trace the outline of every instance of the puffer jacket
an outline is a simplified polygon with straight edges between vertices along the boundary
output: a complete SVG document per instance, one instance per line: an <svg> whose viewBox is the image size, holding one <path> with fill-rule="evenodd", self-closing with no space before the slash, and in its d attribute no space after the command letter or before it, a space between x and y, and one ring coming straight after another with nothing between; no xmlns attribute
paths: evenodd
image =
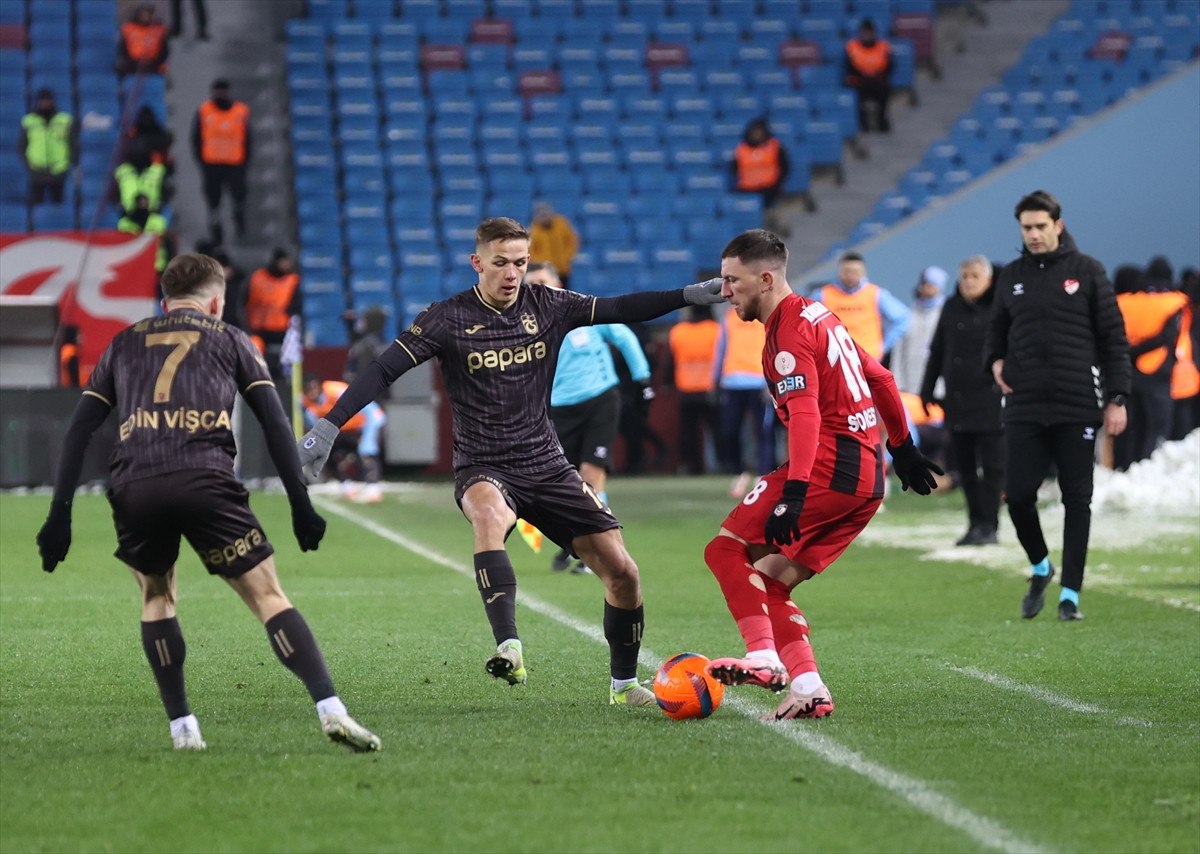
<svg viewBox="0 0 1200 854"><path fill-rule="evenodd" d="M1033 422L1047 425L1064 423L1101 424L1104 405L1112 396L1129 394L1131 381L1129 347L1112 285L1099 261L1079 252L1072 237L1064 229L1057 251L1034 255L1026 250L1000 273L994 285L995 297L985 350L984 369L990 374L993 362L1004 359L1003 379L1014 391L1004 397L1004 422Z"/></svg>

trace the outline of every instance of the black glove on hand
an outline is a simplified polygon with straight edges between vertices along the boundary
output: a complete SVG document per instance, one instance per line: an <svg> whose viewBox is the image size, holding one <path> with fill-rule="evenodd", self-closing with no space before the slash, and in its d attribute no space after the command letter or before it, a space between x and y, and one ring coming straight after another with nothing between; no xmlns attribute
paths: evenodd
<svg viewBox="0 0 1200 854"><path fill-rule="evenodd" d="M723 285L723 279L718 277L684 287L683 294L686 303L693 305L715 305L724 301L721 292Z"/></svg>
<svg viewBox="0 0 1200 854"><path fill-rule="evenodd" d="M54 571L58 563L66 559L71 543L71 501L53 501L46 521L38 533L36 539L42 561L43 571L50 573Z"/></svg>
<svg viewBox="0 0 1200 854"><path fill-rule="evenodd" d="M766 541L768 545L788 545L798 540L800 536L799 520L803 507L809 483L797 480L787 480L783 488L781 500L776 504L767 520L765 528Z"/></svg>
<svg viewBox="0 0 1200 854"><path fill-rule="evenodd" d="M915 446L910 435L899 447L887 446L893 458L893 467L900 481L902 490L911 489L919 495L929 495L937 486L934 474L944 475L944 471L919 451Z"/></svg>
<svg viewBox="0 0 1200 854"><path fill-rule="evenodd" d="M292 514L293 530L298 543L303 551L316 551L326 531L326 522L323 517L318 514L306 499L300 506L293 506Z"/></svg>
<svg viewBox="0 0 1200 854"><path fill-rule="evenodd" d="M327 461L340 430L323 417L298 441L297 450L303 472L315 482L318 478L321 470Z"/></svg>

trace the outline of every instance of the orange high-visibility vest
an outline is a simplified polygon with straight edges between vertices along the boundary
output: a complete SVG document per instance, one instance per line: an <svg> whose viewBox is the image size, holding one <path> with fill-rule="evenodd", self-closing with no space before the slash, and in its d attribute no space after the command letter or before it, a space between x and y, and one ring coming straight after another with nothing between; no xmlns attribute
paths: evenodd
<svg viewBox="0 0 1200 854"><path fill-rule="evenodd" d="M210 100L200 105L199 114L202 162L211 165L240 165L245 163L246 157L245 144L250 112L249 107L244 103L236 100L228 110L221 110Z"/></svg>
<svg viewBox="0 0 1200 854"><path fill-rule="evenodd" d="M1183 400L1200 394L1200 373L1195 360L1190 331L1194 319L1190 305L1185 308L1176 350L1176 362L1172 370L1171 389L1171 398L1177 400Z"/></svg>
<svg viewBox="0 0 1200 854"><path fill-rule="evenodd" d="M288 311L299 283L299 274L293 273L280 277L273 277L266 268L260 268L251 276L246 306L248 327L253 330L282 333L287 330L290 317Z"/></svg>
<svg viewBox="0 0 1200 854"><path fill-rule="evenodd" d="M121 32L127 52L132 60L140 62L154 60L159 56L162 44L166 37L166 26L158 22L147 25L134 22L129 22L122 25Z"/></svg>
<svg viewBox="0 0 1200 854"><path fill-rule="evenodd" d="M1130 292L1117 294L1117 302L1124 321L1127 338L1131 346L1136 346L1158 335L1170 318L1188 306L1188 296L1179 292ZM1142 354L1136 358L1135 363L1138 371L1147 375L1155 374L1164 364L1174 348L1168 344Z"/></svg>
<svg viewBox="0 0 1200 854"><path fill-rule="evenodd" d="M305 395L301 398L303 406L318 420L326 416L335 406L337 401L348 387L347 383L336 381L323 381L321 385L322 399L318 401L312 399ZM352 431L361 429L365 423L365 415L360 411L350 418L342 427L341 431Z"/></svg>
<svg viewBox="0 0 1200 854"><path fill-rule="evenodd" d="M825 285L820 292L819 301L837 316L855 341L874 358L881 359L883 355L883 322L878 306L878 285L867 283L853 293L848 294L833 284Z"/></svg>
<svg viewBox="0 0 1200 854"><path fill-rule="evenodd" d="M762 376L762 351L765 345L765 326L759 322L741 320L733 309L726 311L723 320L725 335L724 350L721 368L721 377L733 374L748 374Z"/></svg>
<svg viewBox="0 0 1200 854"><path fill-rule="evenodd" d="M761 145L752 146L742 141L736 148L734 154L737 166L737 189L744 191L757 191L773 187L779 182L781 173L780 152L780 144L777 138L771 138Z"/></svg>
<svg viewBox="0 0 1200 854"><path fill-rule="evenodd" d="M710 391L713 386L713 365L719 329L717 322L710 319L697 322L678 323L669 332L668 341L674 364L674 383L677 390L683 393L701 393Z"/></svg>
<svg viewBox="0 0 1200 854"><path fill-rule="evenodd" d="M60 367L59 384L63 387L79 387L79 366L78 357L79 353L77 345L72 343L64 343L59 350L59 361Z"/></svg>
<svg viewBox="0 0 1200 854"><path fill-rule="evenodd" d="M929 413L926 414L919 395L908 392L900 392L901 399L909 419L915 425L920 425L930 423L936 424L944 422L945 416L941 406L931 402L929 406Z"/></svg>
<svg viewBox="0 0 1200 854"><path fill-rule="evenodd" d="M853 68L865 76L873 77L882 73L887 66L889 58L890 46L886 40L877 40L873 46L867 47L857 39L852 39L846 42L846 50Z"/></svg>

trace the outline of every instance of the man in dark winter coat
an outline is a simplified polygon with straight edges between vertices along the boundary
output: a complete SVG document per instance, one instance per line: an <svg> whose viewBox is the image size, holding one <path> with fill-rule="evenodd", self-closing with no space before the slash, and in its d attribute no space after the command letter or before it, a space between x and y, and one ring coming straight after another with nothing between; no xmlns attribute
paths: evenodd
<svg viewBox="0 0 1200 854"><path fill-rule="evenodd" d="M1061 620L1081 619L1078 602L1086 562L1090 523L1096 435L1102 424L1107 435L1119 435L1127 424L1125 404L1131 381L1129 347L1112 285L1099 261L1080 253L1064 226L1058 200L1041 189L1021 198L1015 209L1024 245L1023 253L1003 270L996 282L994 304L986 347L985 364L1005 396L1003 409L1008 451L1006 494L1010 517L1032 566L1030 585L1022 604L1022 617L1031 618L1041 612L1045 589L1054 575L1036 507L1037 489L1055 464L1065 512L1062 561L1063 577L1058 613Z"/></svg>
<svg viewBox="0 0 1200 854"><path fill-rule="evenodd" d="M984 352L984 341L993 303L992 264L985 256L973 256L960 262L957 292L944 303L931 341L920 393L926 411L934 397L938 379L944 379L945 391L942 403L950 439L950 463L959 473L961 485L966 499L969 528L956 545L996 544L1000 497L1005 469L1006 450L1001 419L1001 393L992 378L980 370Z"/></svg>

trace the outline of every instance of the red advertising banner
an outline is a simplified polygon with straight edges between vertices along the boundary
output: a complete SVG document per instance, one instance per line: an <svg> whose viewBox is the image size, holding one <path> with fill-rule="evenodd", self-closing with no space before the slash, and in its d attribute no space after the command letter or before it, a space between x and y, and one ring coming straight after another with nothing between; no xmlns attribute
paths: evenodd
<svg viewBox="0 0 1200 854"><path fill-rule="evenodd" d="M115 231L83 232L50 232L30 234L0 234L0 296L36 296L58 300L61 324L78 326L81 376L88 375L113 337L126 326L155 313L159 296L156 282L155 261L157 237L151 234L136 235Z"/></svg>

